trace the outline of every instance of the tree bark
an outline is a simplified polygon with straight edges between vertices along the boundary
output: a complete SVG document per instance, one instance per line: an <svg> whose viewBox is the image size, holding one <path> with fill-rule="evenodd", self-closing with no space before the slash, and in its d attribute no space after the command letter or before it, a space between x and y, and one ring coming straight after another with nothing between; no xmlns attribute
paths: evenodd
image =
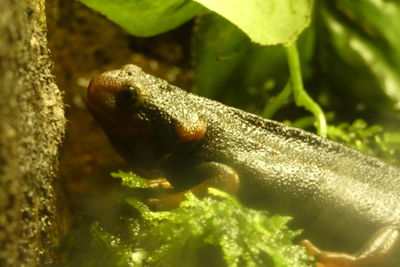
<svg viewBox="0 0 400 267"><path fill-rule="evenodd" d="M61 93L55 84L51 72L52 67L47 46L46 35L46 24L43 0L0 0L0 7L0 266L30 266L50 264L52 260L51 247L57 243L57 230L55 220L55 197L52 185L58 168L59 147L63 139L65 122Z"/></svg>

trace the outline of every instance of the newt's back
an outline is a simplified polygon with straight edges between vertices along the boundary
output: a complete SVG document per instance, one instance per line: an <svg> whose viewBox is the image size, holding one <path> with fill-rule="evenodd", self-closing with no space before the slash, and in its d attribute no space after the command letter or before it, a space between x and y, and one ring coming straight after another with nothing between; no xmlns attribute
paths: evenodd
<svg viewBox="0 0 400 267"><path fill-rule="evenodd" d="M273 209L298 215L294 217L312 224L313 230L331 232L334 237L360 241L380 227L387 225L400 225L400 169L353 149L302 130L284 125L234 108L228 107L217 102L191 95L192 100L200 117L207 121L207 132L202 144L197 148L196 155L204 160L222 162L231 166L238 172L243 186L241 192L248 198L262 198Z"/></svg>
<svg viewBox="0 0 400 267"><path fill-rule="evenodd" d="M344 241L360 243L371 235L377 229L386 225L400 225L400 170L381 161L335 142L324 139L305 131L287 126L186 92L146 73L134 65L127 65L121 69L108 72L92 79L88 92L88 107L103 128L117 151L136 168L161 169L172 183L178 184L196 178L194 171L199 164L206 162L214 163L237 174L240 180L241 188L239 194L243 199L257 200L258 204L293 216L297 222L317 235L322 231Z"/></svg>

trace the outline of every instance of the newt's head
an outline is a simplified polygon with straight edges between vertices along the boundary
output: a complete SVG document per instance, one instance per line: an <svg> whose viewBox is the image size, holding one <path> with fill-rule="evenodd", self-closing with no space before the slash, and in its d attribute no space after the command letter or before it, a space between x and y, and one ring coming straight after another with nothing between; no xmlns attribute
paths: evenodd
<svg viewBox="0 0 400 267"><path fill-rule="evenodd" d="M106 133L113 145L124 158L138 167L144 168L155 167L163 162L181 143L200 140L204 136L205 130L205 124L199 120L197 113L190 109L189 95L184 91L148 74L144 73L140 68L134 65L126 65L120 69L106 72L92 79L87 91L87 106L94 117L99 123Z"/></svg>

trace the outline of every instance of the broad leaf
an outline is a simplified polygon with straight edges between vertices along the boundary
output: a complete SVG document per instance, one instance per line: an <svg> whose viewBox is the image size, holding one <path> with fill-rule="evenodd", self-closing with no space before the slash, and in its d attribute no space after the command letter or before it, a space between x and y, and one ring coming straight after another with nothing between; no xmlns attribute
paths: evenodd
<svg viewBox="0 0 400 267"><path fill-rule="evenodd" d="M145 37L152 36L171 30L177 27L192 18L204 9L195 2L183 0L164 0L160 1L154 0L81 0L82 3L95 10L103 14L132 34Z"/></svg>
<svg viewBox="0 0 400 267"><path fill-rule="evenodd" d="M249 1L235 0L194 0L224 17L236 25L249 36L252 41L264 45L268 45L285 44L294 41L309 24L312 11L313 0L253 0Z"/></svg>

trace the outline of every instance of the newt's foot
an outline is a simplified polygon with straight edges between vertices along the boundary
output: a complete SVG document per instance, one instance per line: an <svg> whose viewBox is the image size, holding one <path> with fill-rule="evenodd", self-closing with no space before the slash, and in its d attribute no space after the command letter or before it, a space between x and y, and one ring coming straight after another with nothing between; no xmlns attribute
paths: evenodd
<svg viewBox="0 0 400 267"><path fill-rule="evenodd" d="M397 226L387 226L380 229L373 235L363 248L353 255L338 252L322 251L313 245L310 241L306 240L301 241L299 244L305 246L310 255L315 257L318 262L315 266L322 267L373 267L400 266L400 228Z"/></svg>
<svg viewBox="0 0 400 267"><path fill-rule="evenodd" d="M203 182L187 190L172 194L161 195L160 197L147 200L147 204L152 208L156 210L167 210L177 208L181 202L185 199L185 194L190 191L192 193L196 196L201 198L207 195L208 189L210 187L214 187L229 193L234 193L238 191L240 184L238 174L230 167L224 164L215 162L202 162L194 170L197 174L198 177L204 178ZM149 187L156 188L171 189L172 187L167 180L161 178L161 179L148 180Z"/></svg>
<svg viewBox="0 0 400 267"><path fill-rule="evenodd" d="M356 257L343 253L325 251L321 251L308 240L301 240L300 245L304 246L307 250L309 254L310 255L314 257L318 262L316 264L317 267L348 267L353 266L355 258Z"/></svg>

